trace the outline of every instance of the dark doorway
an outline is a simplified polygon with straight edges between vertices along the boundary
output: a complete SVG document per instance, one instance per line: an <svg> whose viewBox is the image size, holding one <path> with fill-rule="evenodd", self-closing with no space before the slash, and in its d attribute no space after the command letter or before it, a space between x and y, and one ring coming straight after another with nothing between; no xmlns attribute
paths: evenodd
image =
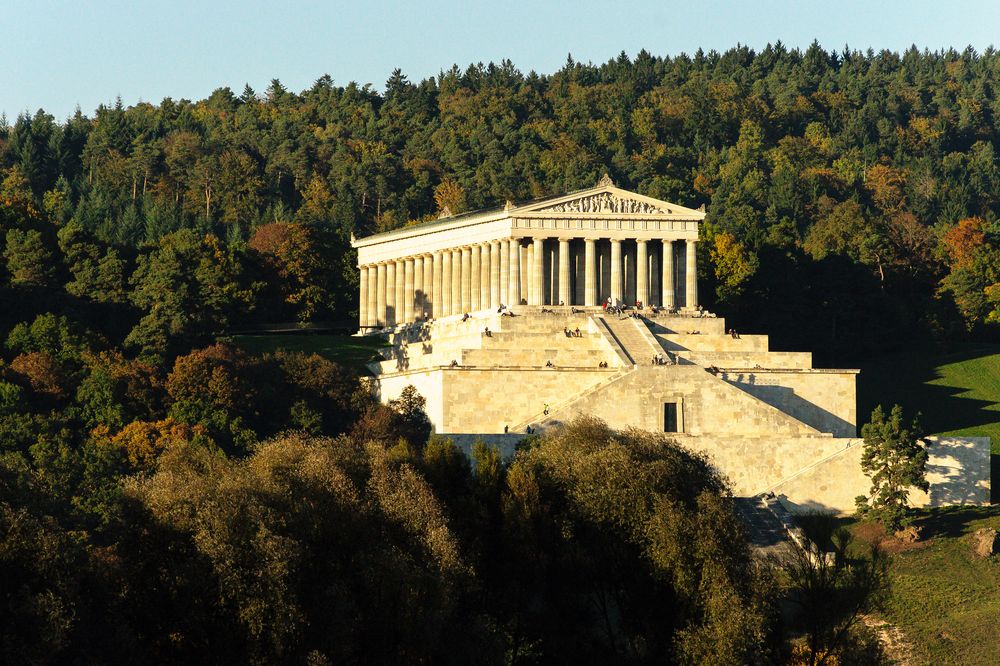
<svg viewBox="0 0 1000 666"><path fill-rule="evenodd" d="M664 403L664 432L678 432L678 424L677 403L671 402L667 403Z"/></svg>

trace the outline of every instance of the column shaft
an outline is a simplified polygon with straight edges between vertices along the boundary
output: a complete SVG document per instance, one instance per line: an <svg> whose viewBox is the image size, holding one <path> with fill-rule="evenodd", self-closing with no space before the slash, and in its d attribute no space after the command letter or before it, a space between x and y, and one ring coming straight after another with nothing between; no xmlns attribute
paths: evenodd
<svg viewBox="0 0 1000 666"><path fill-rule="evenodd" d="M368 325L368 299L369 283L368 266L362 266L359 270L359 329L364 330Z"/></svg>
<svg viewBox="0 0 1000 666"><path fill-rule="evenodd" d="M414 319L413 315L414 293L414 260L408 257L404 262L403 311L402 322L412 322Z"/></svg>
<svg viewBox="0 0 1000 666"><path fill-rule="evenodd" d="M377 326L384 326L386 321L386 285L387 281L386 268L386 264L378 264L376 271L377 278L375 318Z"/></svg>
<svg viewBox="0 0 1000 666"><path fill-rule="evenodd" d="M486 243L479 247L481 256L480 261L480 309L491 309L491 300L490 279L491 275L490 258L490 244Z"/></svg>
<svg viewBox="0 0 1000 666"><path fill-rule="evenodd" d="M568 239L559 239L559 284L558 299L560 304L565 305L572 305L570 269L570 243Z"/></svg>
<svg viewBox="0 0 1000 666"><path fill-rule="evenodd" d="M692 309L697 307L698 303L697 288L697 273L696 244L696 240L686 240L686 299L685 306Z"/></svg>
<svg viewBox="0 0 1000 666"><path fill-rule="evenodd" d="M610 269L611 281L611 295L614 306L622 303L623 297L622 264L622 251L620 239L611 239L611 265Z"/></svg>
<svg viewBox="0 0 1000 666"><path fill-rule="evenodd" d="M423 318L424 302L423 259L420 255L413 258L414 265L413 288L413 320L417 321Z"/></svg>
<svg viewBox="0 0 1000 666"><path fill-rule="evenodd" d="M489 246L490 248L490 291L491 295L490 300L492 309L498 308L501 302L500 297L500 250L498 241L492 241Z"/></svg>
<svg viewBox="0 0 1000 666"><path fill-rule="evenodd" d="M522 274L524 297L529 305L535 303L534 256L534 248L533 243L526 246L524 250L525 262L525 269Z"/></svg>
<svg viewBox="0 0 1000 666"><path fill-rule="evenodd" d="M661 282L663 293L662 303L665 308L674 308L676 305L675 290L675 269L673 240L663 240L663 253L662 278Z"/></svg>
<svg viewBox="0 0 1000 666"><path fill-rule="evenodd" d="M510 306L509 297L509 278L510 272L509 249L509 244L505 241L500 241L500 299L501 303Z"/></svg>
<svg viewBox="0 0 1000 666"><path fill-rule="evenodd" d="M661 297L662 293L661 284L661 274L659 268L659 260L654 246L649 254L649 261L650 265L649 274L650 283L649 290L649 298L651 304L662 305Z"/></svg>
<svg viewBox="0 0 1000 666"><path fill-rule="evenodd" d="M597 306L597 290L596 251L596 239L585 239L585 289L584 306Z"/></svg>
<svg viewBox="0 0 1000 666"><path fill-rule="evenodd" d="M544 238L533 238L533 257L532 278L534 293L534 298L533 305L545 305L544 288Z"/></svg>
<svg viewBox="0 0 1000 666"><path fill-rule="evenodd" d="M471 254L471 275L470 296L471 302L470 309L474 311L482 309L480 296L481 284L481 265L480 246L475 245L470 248Z"/></svg>
<svg viewBox="0 0 1000 666"><path fill-rule="evenodd" d="M385 315L385 325L390 327L395 325L397 320L396 299L396 262L391 261L386 264L386 281L385 298L386 302Z"/></svg>
<svg viewBox="0 0 1000 666"><path fill-rule="evenodd" d="M460 249L455 249L451 251L452 257L452 272L451 295L451 314L460 314L463 312L462 307L461 288L462 278L462 254Z"/></svg>
<svg viewBox="0 0 1000 666"><path fill-rule="evenodd" d="M511 238L509 242L509 290L508 295L509 305L519 305L521 300L520 257L520 240Z"/></svg>
<svg viewBox="0 0 1000 666"><path fill-rule="evenodd" d="M423 301L423 314L426 318L432 316L434 273L433 269L434 265L432 255L424 255L423 260L423 288L424 292Z"/></svg>
<svg viewBox="0 0 1000 666"><path fill-rule="evenodd" d="M444 311L443 300L442 296L443 290L443 254L439 251L433 254L433 273L431 295L431 310L432 316L436 318L442 316Z"/></svg>
<svg viewBox="0 0 1000 666"><path fill-rule="evenodd" d="M447 316L452 313L451 306L452 257L450 250L444 250L441 254L442 271L441 276L441 285L438 291L438 299L440 303L440 314L437 316Z"/></svg>
<svg viewBox="0 0 1000 666"><path fill-rule="evenodd" d="M647 240L638 239L637 242L636 265L636 300L641 303L644 307L649 305Z"/></svg>
<svg viewBox="0 0 1000 666"><path fill-rule="evenodd" d="M405 261L401 259L395 262L396 266L395 271L395 302L396 310L395 323L400 324L406 322L405 313L407 297L405 291Z"/></svg>
<svg viewBox="0 0 1000 666"><path fill-rule="evenodd" d="M467 247L461 250L462 262L461 291L461 309L463 313L472 311L471 286L471 248Z"/></svg>
<svg viewBox="0 0 1000 666"><path fill-rule="evenodd" d="M368 287L367 314L366 318L368 327L374 327L378 325L377 318L377 287L378 283L377 268L375 265L368 265Z"/></svg>

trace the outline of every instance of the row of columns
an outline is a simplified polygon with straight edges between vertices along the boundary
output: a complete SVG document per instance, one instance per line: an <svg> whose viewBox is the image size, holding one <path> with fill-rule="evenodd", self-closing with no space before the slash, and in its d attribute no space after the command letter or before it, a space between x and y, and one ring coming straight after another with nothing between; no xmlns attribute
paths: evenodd
<svg viewBox="0 0 1000 666"><path fill-rule="evenodd" d="M522 246L520 239L505 239L360 267L360 322L362 328L388 326L422 319L426 316L439 317L490 308L498 308L501 304L516 305L523 299L530 305L546 305L545 238L533 238L529 245ZM560 238L558 242L558 267L551 279L558 277L558 294L552 294L554 302L569 305L597 306L599 299L597 238L584 238L583 303L574 302L570 239ZM658 242L639 239L636 244L634 281L636 300L646 304L655 301L666 307L676 307L676 291L673 240L662 240L660 293L651 292L648 242ZM613 238L610 242L610 296L615 304L625 300L622 242ZM696 241L687 240L685 260L685 307L692 309L697 305Z"/></svg>

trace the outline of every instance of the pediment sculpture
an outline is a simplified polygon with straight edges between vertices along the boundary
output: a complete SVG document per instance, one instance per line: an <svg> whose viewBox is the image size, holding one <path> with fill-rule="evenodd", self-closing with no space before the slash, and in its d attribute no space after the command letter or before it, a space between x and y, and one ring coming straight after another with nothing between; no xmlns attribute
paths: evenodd
<svg viewBox="0 0 1000 666"><path fill-rule="evenodd" d="M561 203L541 209L537 212L578 213L670 214L671 210L647 202L634 199L623 198L608 192L604 192Z"/></svg>

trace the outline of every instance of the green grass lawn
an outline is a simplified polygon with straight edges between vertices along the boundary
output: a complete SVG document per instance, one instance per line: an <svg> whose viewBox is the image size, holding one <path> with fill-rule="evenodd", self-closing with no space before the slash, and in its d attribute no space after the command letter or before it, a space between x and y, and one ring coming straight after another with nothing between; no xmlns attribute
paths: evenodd
<svg viewBox="0 0 1000 666"><path fill-rule="evenodd" d="M930 511L921 522L927 542L915 548L892 555L891 574L892 585L889 602L883 616L902 630L915 651L915 663L934 665L1000 665L1000 555L984 561L972 559L969 535L980 527L1000 528L1000 509L955 507Z"/></svg>
<svg viewBox="0 0 1000 666"><path fill-rule="evenodd" d="M902 404L908 415L920 410L922 425L928 434L963 436L991 436L994 455L1000 454L1000 345L966 344L956 346L947 353L910 353L888 356L862 370L859 380L859 424L867 421L875 404L881 403L887 408L896 403Z"/></svg>
<svg viewBox="0 0 1000 666"><path fill-rule="evenodd" d="M385 345L385 340L376 336L354 336L342 334L277 334L237 335L231 337L232 342L251 353L262 353L280 351L296 351L308 353L315 353L346 366L362 370L367 362L378 357L377 349Z"/></svg>

